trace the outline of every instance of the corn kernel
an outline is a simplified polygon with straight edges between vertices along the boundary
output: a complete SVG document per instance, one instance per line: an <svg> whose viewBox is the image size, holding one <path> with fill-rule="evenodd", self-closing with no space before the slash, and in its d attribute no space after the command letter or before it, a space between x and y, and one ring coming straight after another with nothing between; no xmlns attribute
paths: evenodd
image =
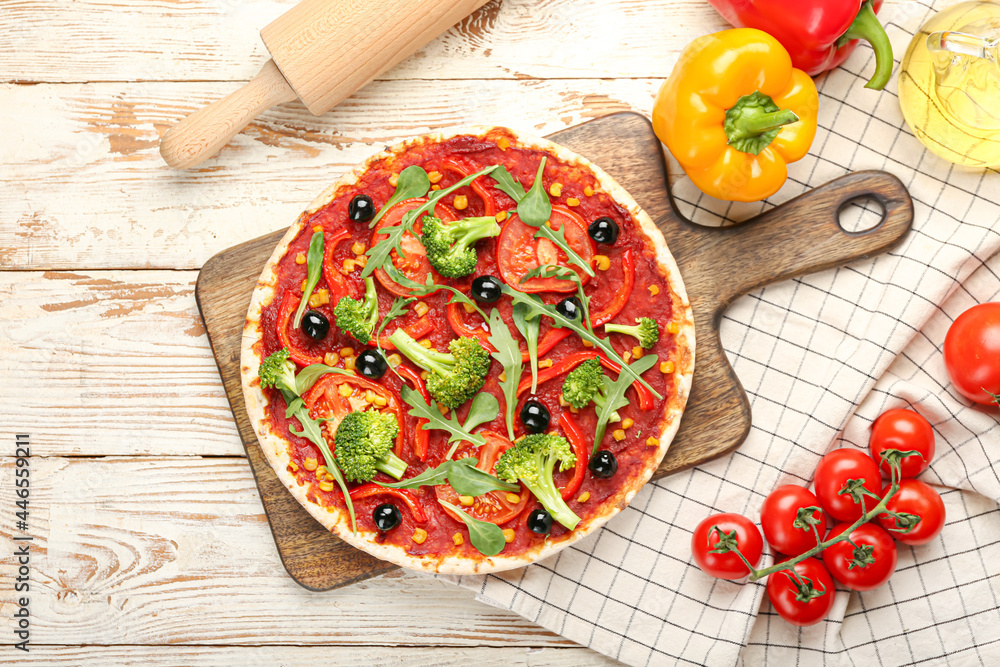
<svg viewBox="0 0 1000 667"><path fill-rule="evenodd" d="M319 482L318 486L322 491L327 492L333 491L334 487L333 483L324 481L323 482Z"/></svg>
<svg viewBox="0 0 1000 667"><path fill-rule="evenodd" d="M388 180L390 185L395 186L397 185L398 179L398 174L392 174L389 178Z"/></svg>
<svg viewBox="0 0 1000 667"><path fill-rule="evenodd" d="M298 471L299 467L296 463L292 462L291 461L287 467L289 471L294 473Z"/></svg>
<svg viewBox="0 0 1000 667"><path fill-rule="evenodd" d="M443 176L444 175L437 171L432 171L427 174L430 183L435 184L440 182Z"/></svg>
<svg viewBox="0 0 1000 667"><path fill-rule="evenodd" d="M347 274L353 271L356 267L356 261L353 259L344 259L341 270L342 273Z"/></svg>
<svg viewBox="0 0 1000 667"><path fill-rule="evenodd" d="M671 334L677 334L679 331L679 325L675 322L669 322L666 327L667 332Z"/></svg>
<svg viewBox="0 0 1000 667"><path fill-rule="evenodd" d="M307 280L304 279L301 284L300 286L300 290L304 292L306 288Z"/></svg>
<svg viewBox="0 0 1000 667"><path fill-rule="evenodd" d="M316 225L313 227L313 231L318 233L323 231L323 229L320 225Z"/></svg>
<svg viewBox="0 0 1000 667"><path fill-rule="evenodd" d="M362 267L366 266L368 259L367 255L362 254L356 256L354 260L358 267Z"/></svg>
<svg viewBox="0 0 1000 667"><path fill-rule="evenodd" d="M424 302L420 301L415 304L414 309L418 316L422 316L426 314L429 310L429 306Z"/></svg>
<svg viewBox="0 0 1000 667"><path fill-rule="evenodd" d="M345 398L349 397L353 392L351 386L345 383L346 384L341 384L338 390L339 395Z"/></svg>
<svg viewBox="0 0 1000 667"><path fill-rule="evenodd" d="M432 191L436 191L441 189L441 186L438 184L434 184L430 186L430 188Z"/></svg>
<svg viewBox="0 0 1000 667"><path fill-rule="evenodd" d="M515 538L515 531L509 528L502 530L505 542L509 544L513 542Z"/></svg>
<svg viewBox="0 0 1000 667"><path fill-rule="evenodd" d="M457 210L465 210L468 206L468 200L467 196L463 195L459 195L454 198L453 203L453 207Z"/></svg>
<svg viewBox="0 0 1000 667"><path fill-rule="evenodd" d="M324 354L324 363L329 366L334 366L338 363L340 358L336 353L332 352L328 352Z"/></svg>
<svg viewBox="0 0 1000 667"><path fill-rule="evenodd" d="M507 380L507 376L505 371L501 372L497 379L501 382L505 382Z"/></svg>
<svg viewBox="0 0 1000 667"><path fill-rule="evenodd" d="M295 263L300 265L306 263L306 254L301 252L296 255L295 259Z"/></svg>
<svg viewBox="0 0 1000 667"><path fill-rule="evenodd" d="M317 459L309 457L311 458L306 458L303 462L303 467L308 471L313 471L317 469L318 463Z"/></svg>
<svg viewBox="0 0 1000 667"><path fill-rule="evenodd" d="M526 435L522 435L517 438L514 441L515 444L522 441L523 440L527 437Z"/></svg>
<svg viewBox="0 0 1000 667"><path fill-rule="evenodd" d="M360 241L356 241L351 247L351 251L356 255L360 255L366 252L366 247L364 243Z"/></svg>
<svg viewBox="0 0 1000 667"><path fill-rule="evenodd" d="M595 347L593 343L587 340L581 340L582 343L585 348L590 348Z"/></svg>
<svg viewBox="0 0 1000 667"><path fill-rule="evenodd" d="M425 370L420 372L420 375L421 379L426 380L429 376L429 372Z"/></svg>
<svg viewBox="0 0 1000 667"><path fill-rule="evenodd" d="M440 413L446 418L448 418L449 412L450 411L448 407L443 404L439 403L438 402L437 406Z"/></svg>
<svg viewBox="0 0 1000 667"><path fill-rule="evenodd" d="M590 498L590 493L586 491L581 494L580 495L577 500L579 503L583 503L587 502Z"/></svg>
<svg viewBox="0 0 1000 667"><path fill-rule="evenodd" d="M345 347L340 350L339 353L341 357L345 357L355 356L355 352L354 348L350 347Z"/></svg>
<svg viewBox="0 0 1000 667"><path fill-rule="evenodd" d="M501 149L499 150L505 151L510 145L510 141L506 138L500 138L497 143L497 146Z"/></svg>
<svg viewBox="0 0 1000 667"><path fill-rule="evenodd" d="M665 361L661 362L659 367L662 374L670 374L674 372L674 363L671 361Z"/></svg>
<svg viewBox="0 0 1000 667"><path fill-rule="evenodd" d="M633 426L634 424L634 420L630 418L625 418L621 423L621 427L626 430Z"/></svg>
<svg viewBox="0 0 1000 667"><path fill-rule="evenodd" d="M394 367L399 365L402 361L401 355L396 354L390 354L387 359L387 362L389 365Z"/></svg>
<svg viewBox="0 0 1000 667"><path fill-rule="evenodd" d="M378 407L385 407L387 404L387 399L380 395L375 395L373 403Z"/></svg>
<svg viewBox="0 0 1000 667"><path fill-rule="evenodd" d="M550 359L543 359L545 360L540 360L538 363L538 367L541 368L548 368L553 366L553 361Z"/></svg>
<svg viewBox="0 0 1000 667"><path fill-rule="evenodd" d="M594 259L595 265L597 269L604 271L608 270L610 267L610 260L607 256L603 255L595 255L593 259Z"/></svg>
<svg viewBox="0 0 1000 667"><path fill-rule="evenodd" d="M643 351L642 347L637 345L632 348L632 354L635 359L640 359L643 355Z"/></svg>
<svg viewBox="0 0 1000 667"><path fill-rule="evenodd" d="M520 502L521 498L518 494L510 493L506 493L506 499L510 504L515 504Z"/></svg>
<svg viewBox="0 0 1000 667"><path fill-rule="evenodd" d="M578 409L574 407L570 407L570 412L573 414L578 414Z"/></svg>
<svg viewBox="0 0 1000 667"><path fill-rule="evenodd" d="M375 399L376 395L372 390L366 390L365 395L365 401L368 403L373 403Z"/></svg>
<svg viewBox="0 0 1000 667"><path fill-rule="evenodd" d="M580 202L579 198L571 197L566 200L566 204L571 207L575 207L579 206Z"/></svg>
<svg viewBox="0 0 1000 667"><path fill-rule="evenodd" d="M649 285L648 289L651 295L654 296L658 294L659 292L659 287L655 285Z"/></svg>
<svg viewBox="0 0 1000 667"><path fill-rule="evenodd" d="M424 339L419 341L419 344L424 347L428 349L432 348L432 342L428 339Z"/></svg>
<svg viewBox="0 0 1000 667"><path fill-rule="evenodd" d="M555 182L550 186L549 191L550 195L554 197L560 197L562 193L562 183Z"/></svg>
<svg viewBox="0 0 1000 667"><path fill-rule="evenodd" d="M623 441L626 435L624 430L620 429L616 429L612 435L616 441Z"/></svg>
<svg viewBox="0 0 1000 667"><path fill-rule="evenodd" d="M474 496L459 496L459 501L462 506L471 507L474 503Z"/></svg>
<svg viewBox="0 0 1000 667"><path fill-rule="evenodd" d="M422 544L426 540L428 536L427 531L421 528L416 528L413 533L411 540L418 544Z"/></svg>
<svg viewBox="0 0 1000 667"><path fill-rule="evenodd" d="M345 370L356 371L356 361L357 357L351 357L345 358Z"/></svg>
<svg viewBox="0 0 1000 667"><path fill-rule="evenodd" d="M460 533L456 532L453 536L453 542L455 546L461 546L464 542L464 538Z"/></svg>
<svg viewBox="0 0 1000 667"><path fill-rule="evenodd" d="M632 356L631 351L627 351L622 355L623 359L623 360L627 362L631 360Z"/></svg>
<svg viewBox="0 0 1000 667"><path fill-rule="evenodd" d="M308 301L310 308L316 308L328 304L330 301L330 294L328 289L322 289L313 293L310 297Z"/></svg>
<svg viewBox="0 0 1000 667"><path fill-rule="evenodd" d="M659 444L659 440L655 437L651 436L647 438L646 443L649 446L658 446Z"/></svg>
<svg viewBox="0 0 1000 667"><path fill-rule="evenodd" d="M566 407L570 405L563 397L561 393L558 398L559 404L562 407Z"/></svg>
<svg viewBox="0 0 1000 667"><path fill-rule="evenodd" d="M501 211L494 215L496 221L499 222L503 222L507 217L507 212L505 211Z"/></svg>
<svg viewBox="0 0 1000 667"><path fill-rule="evenodd" d="M589 197L593 195L594 191L592 187L588 185L584 188L584 192L585 196Z"/></svg>
<svg viewBox="0 0 1000 667"><path fill-rule="evenodd" d="M463 306L465 311L470 314L475 312L476 308L473 304L465 302L463 302Z"/></svg>

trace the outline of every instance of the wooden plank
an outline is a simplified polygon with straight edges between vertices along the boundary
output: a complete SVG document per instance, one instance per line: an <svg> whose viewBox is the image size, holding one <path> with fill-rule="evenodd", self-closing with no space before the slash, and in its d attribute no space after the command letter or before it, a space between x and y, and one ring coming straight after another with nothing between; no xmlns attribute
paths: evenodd
<svg viewBox="0 0 1000 667"><path fill-rule="evenodd" d="M474 124L507 124L541 135L616 111L648 111L660 82L651 80L594 81L562 80L554 81L453 81L442 91L440 84L426 81L379 82L319 119L297 104L266 113L214 159L198 170L181 172L168 169L158 155L158 139L172 122L230 88L224 83L85 84L81 85L0 85L0 124L7 129L0 138L0 158L5 175L0 184L0 267L17 269L128 268L198 269L212 255L238 243L290 225L308 203L342 173L391 142L440 127Z"/></svg>
<svg viewBox="0 0 1000 667"><path fill-rule="evenodd" d="M492 665L544 667L609 667L622 664L584 648L459 648L393 647L360 645L351 647L299 646L295 645L242 647L222 646L39 646L32 643L30 653L24 654L9 650L0 655L0 665L44 665L48 667L131 667L138 664L151 666L183 664L187 667L217 667L221 665L272 665L314 667L319 664L340 665L434 665L438 667L467 667L471 665Z"/></svg>
<svg viewBox="0 0 1000 667"><path fill-rule="evenodd" d="M575 645L510 613L476 602L473 593L421 574L398 572L325 594L308 592L288 578L277 557L246 460L225 458L135 458L71 459L34 456L31 460L30 534L34 537L31 579L32 644L119 644L300 645L330 647L384 646L525 647L563 647ZM0 506L14 507L13 460L0 461ZM12 581L14 559L0 560L0 580ZM4 615L8 617L14 588L7 586L0 594ZM9 545L12 527L9 521L0 526L0 534Z"/></svg>
<svg viewBox="0 0 1000 667"><path fill-rule="evenodd" d="M250 2L191 0L182 3L141 0L87 0L69 3L58 0L22 0L4 5L4 21L0 22L0 81L65 82L159 80L193 81L202 80L246 81L254 75L268 55L258 31L293 5L295 0L257 0ZM725 27L720 17L703 0L677 0L652 4L643 0L550 0L494 0L387 73L383 78L458 79L466 78L623 77L659 77L667 73L684 45L700 34Z"/></svg>
<svg viewBox="0 0 1000 667"><path fill-rule="evenodd" d="M0 373L6 380L0 384L0 401L4 414L2 431L24 429L31 434L35 455L244 455L194 299L195 272L148 271L144 272L86 272L68 273L0 272Z"/></svg>

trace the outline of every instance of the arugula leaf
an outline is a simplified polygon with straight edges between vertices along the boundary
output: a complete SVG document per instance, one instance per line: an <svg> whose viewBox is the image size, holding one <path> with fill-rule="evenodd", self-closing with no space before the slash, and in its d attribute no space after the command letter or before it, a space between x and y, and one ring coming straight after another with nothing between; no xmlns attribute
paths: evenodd
<svg viewBox="0 0 1000 667"><path fill-rule="evenodd" d="M416 489L422 486L434 486L449 483L458 495L477 496L493 491L503 491L518 492L522 490L519 484L506 482L475 467L479 461L473 457L454 460L446 460L435 468L426 470L419 475L396 483L388 483L378 482L381 486L404 489Z"/></svg>
<svg viewBox="0 0 1000 667"><path fill-rule="evenodd" d="M433 210L439 200L458 189L468 185L481 176L490 174L500 165L491 165L458 181L454 184L446 188L440 190L432 191L428 197L428 201L417 208L406 212L401 221L402 225L410 230L417 217Z"/></svg>
<svg viewBox="0 0 1000 667"><path fill-rule="evenodd" d="M426 404L420 394L406 385L402 385L400 394L403 400L413 408L407 413L414 417L427 419L428 423L423 426L424 430L438 429L446 431L450 434L448 442L452 442L460 440L469 442L478 447L485 444L485 440L482 436L469 433L461 424L453 410L450 417L446 419L438 409L435 401L430 398L430 405Z"/></svg>
<svg viewBox="0 0 1000 667"><path fill-rule="evenodd" d="M546 316L553 320L558 327L566 328L574 332L582 339L592 343L612 360L622 366L623 372L650 389L654 396L663 399L662 395L654 389L637 373L628 366L607 339L600 338L587 327L583 326L576 320L571 320L559 314L555 307L534 300L530 296L503 283L501 287L502 292L510 297L515 304L524 303L530 312ZM649 355L656 359L655 355Z"/></svg>
<svg viewBox="0 0 1000 667"><path fill-rule="evenodd" d="M593 327L590 319L589 310L589 297L585 296L583 285L577 273L566 267L549 264L543 264L528 272L522 280L522 282L531 278L537 277L548 278L557 278L569 281L575 284L577 291L577 296L581 303L583 311L582 321L592 333Z"/></svg>
<svg viewBox="0 0 1000 667"><path fill-rule="evenodd" d="M287 419L291 418L294 414L304 403L303 398L296 396L289 402L286 401L286 411L285 418Z"/></svg>
<svg viewBox="0 0 1000 667"><path fill-rule="evenodd" d="M429 177L424 169L416 165L411 165L400 172L397 179L395 192L369 224L369 228L374 228L388 210L397 203L405 199L424 197L430 188Z"/></svg>
<svg viewBox="0 0 1000 667"><path fill-rule="evenodd" d="M443 463L434 468L429 468L416 476L393 483L388 483L376 481L380 486L399 489L416 489L422 486L435 486L443 484L447 482L447 477L453 461L444 461Z"/></svg>
<svg viewBox="0 0 1000 667"><path fill-rule="evenodd" d="M538 365L537 348L540 330L540 316L536 313L532 313L524 303L516 303L513 307L512 319L515 326L526 341L532 377L531 394L535 394L537 387Z"/></svg>
<svg viewBox="0 0 1000 667"><path fill-rule="evenodd" d="M469 531L470 541L479 552L487 556L494 556L500 553L506 545L502 529L495 524L475 519L454 505L439 499L440 504L450 509L464 521Z"/></svg>
<svg viewBox="0 0 1000 667"><path fill-rule="evenodd" d="M517 211L518 216L525 224L535 227L541 227L551 218L551 204L548 195L545 191L542 177L547 157L542 157L533 183L531 187L518 202Z"/></svg>
<svg viewBox="0 0 1000 667"><path fill-rule="evenodd" d="M299 327L310 297L320 278L321 274L324 252L324 235L320 230L312 235L307 254L307 278L306 285L292 323L295 328Z"/></svg>
<svg viewBox="0 0 1000 667"><path fill-rule="evenodd" d="M535 234L535 238L546 238L557 246L566 254L568 262L579 267L590 276L594 278L595 274L589 263L571 248L565 237L565 227L561 226L558 230L554 230L550 226L543 224Z"/></svg>
<svg viewBox="0 0 1000 667"><path fill-rule="evenodd" d="M496 187L509 196L518 204L526 194L523 186L508 171L505 166L500 165L490 175L497 183Z"/></svg>
<svg viewBox="0 0 1000 667"><path fill-rule="evenodd" d="M473 399L463 427L466 431L470 431L479 425L493 421L499 413L499 403L496 397L487 392L481 392Z"/></svg>
<svg viewBox="0 0 1000 667"><path fill-rule="evenodd" d="M507 325L497 309L493 309L490 314L489 326L490 332L488 340L497 351L490 354L502 365L506 378L499 383L505 395L505 414L508 433L508 437L512 442L515 438L514 431L514 422L517 399L516 394L522 370L522 358L519 346L510 333Z"/></svg>
<svg viewBox="0 0 1000 667"><path fill-rule="evenodd" d="M393 250L398 250L400 254L405 256L400 246L403 233L407 231L402 225L381 228L377 233L388 236L374 245L366 253L368 259L363 269L360 278L365 279L377 269L389 262L390 254Z"/></svg>
<svg viewBox="0 0 1000 667"><path fill-rule="evenodd" d="M296 376L296 392L301 396L309 390L321 376L330 373L335 373L347 375L354 375L343 369L333 367L323 364L313 364L300 371Z"/></svg>
<svg viewBox="0 0 1000 667"><path fill-rule="evenodd" d="M629 366L623 365L622 371L614 382L605 376L604 381L606 395L603 407L599 410L592 455L598 450L612 415L616 410L629 404L628 400L624 396L627 389L632 385L633 381L625 371L626 367L637 376L653 367L658 360L656 355L645 355Z"/></svg>

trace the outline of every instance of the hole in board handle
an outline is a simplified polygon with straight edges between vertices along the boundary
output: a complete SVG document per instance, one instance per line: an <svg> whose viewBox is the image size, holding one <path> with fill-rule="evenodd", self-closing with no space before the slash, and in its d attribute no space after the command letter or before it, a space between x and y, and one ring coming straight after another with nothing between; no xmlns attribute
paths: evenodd
<svg viewBox="0 0 1000 667"><path fill-rule="evenodd" d="M862 195L844 202L838 210L838 224L847 234L863 234L876 228L886 219L886 210L883 204L877 197L869 195Z"/></svg>

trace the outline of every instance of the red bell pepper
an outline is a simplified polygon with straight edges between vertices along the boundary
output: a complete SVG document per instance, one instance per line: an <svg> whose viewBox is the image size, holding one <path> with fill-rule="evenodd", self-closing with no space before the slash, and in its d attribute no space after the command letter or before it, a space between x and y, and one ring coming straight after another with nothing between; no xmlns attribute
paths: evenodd
<svg viewBox="0 0 1000 667"><path fill-rule="evenodd" d="M390 495L395 497L404 503L409 509L414 519L418 523L425 523L427 518L415 495L410 490L384 487L376 483L368 483L351 490L349 494L352 500L357 500L377 495Z"/></svg>
<svg viewBox="0 0 1000 667"><path fill-rule="evenodd" d="M881 91L889 81L893 66L892 47L884 29L875 15L882 5L882 0L708 0L732 26L754 28L768 33L778 40L790 53L794 67L814 76L838 66L844 62L854 49L859 39L864 39L871 44L876 56L876 72L865 87Z"/></svg>
<svg viewBox="0 0 1000 667"><path fill-rule="evenodd" d="M563 413L560 417L560 424L571 446L576 457L573 476L561 490L563 500L569 500L581 486L589 463L590 447L581 428L573 418L567 413Z"/></svg>
<svg viewBox="0 0 1000 667"><path fill-rule="evenodd" d="M421 461L426 461L426 457L429 444L429 432L423 428L429 421L423 418L418 418L416 422L413 449L415 454L419 457ZM411 383L416 391L420 394L424 401L429 403L430 397L425 384L418 372L406 365L400 364L394 368L396 373Z"/></svg>

